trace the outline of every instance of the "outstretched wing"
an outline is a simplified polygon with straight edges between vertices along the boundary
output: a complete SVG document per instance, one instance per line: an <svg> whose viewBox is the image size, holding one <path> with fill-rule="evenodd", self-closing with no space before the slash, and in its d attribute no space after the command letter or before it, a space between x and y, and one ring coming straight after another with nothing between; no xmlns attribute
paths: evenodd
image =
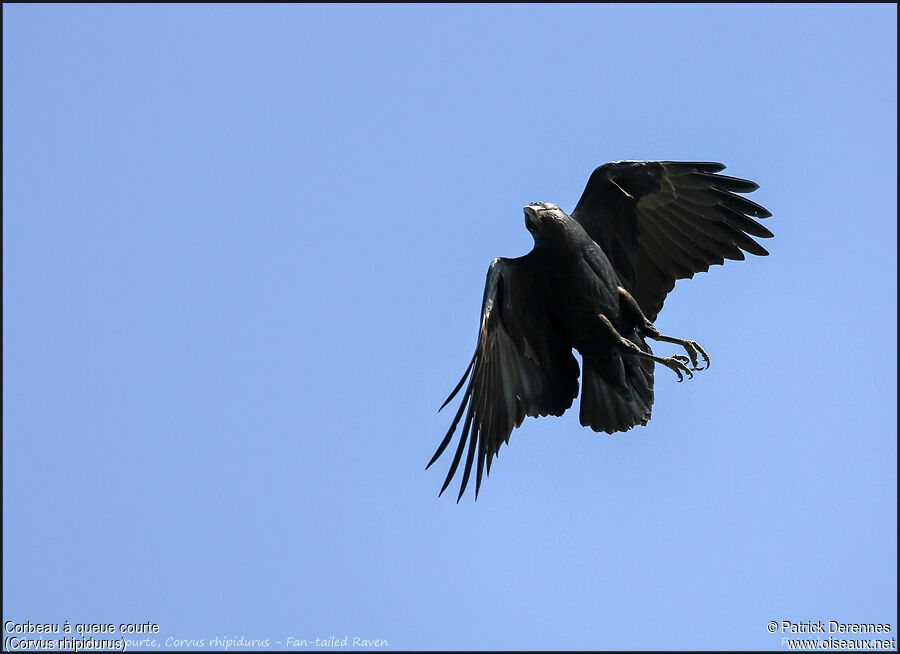
<svg viewBox="0 0 900 654"><path fill-rule="evenodd" d="M765 218L772 216L765 208L737 194L751 192L759 188L755 182L717 174L726 167L719 163L697 162L646 162L626 161L605 164L594 170L572 215L606 253L628 291L633 295L648 318L653 322L677 279L687 278L727 259L743 260L743 251L763 256L769 253L749 236L768 238L774 234L750 217Z"/></svg>
<svg viewBox="0 0 900 654"><path fill-rule="evenodd" d="M470 477L476 448L478 452L476 491L477 498L486 459L488 470L502 443L507 442L513 428L519 426L526 416L561 415L570 407L578 392L579 366L572 353L572 347L544 308L545 300L533 257L529 254L516 259L495 259L491 264L487 275L477 347L470 363L462 378L441 408L451 401L471 374L463 399L448 432L426 468L430 467L447 447L464 412L468 406L460 440L441 492L446 489L455 473L468 443L464 473L457 501L461 498Z"/></svg>

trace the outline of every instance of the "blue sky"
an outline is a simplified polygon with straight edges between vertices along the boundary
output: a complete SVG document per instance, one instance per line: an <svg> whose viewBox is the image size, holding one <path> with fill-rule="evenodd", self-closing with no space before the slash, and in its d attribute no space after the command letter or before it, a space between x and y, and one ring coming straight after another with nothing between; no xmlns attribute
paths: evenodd
<svg viewBox="0 0 900 654"><path fill-rule="evenodd" d="M220 6L4 5L3 10L3 590L4 622L158 622L160 639L328 639L383 639L394 649L782 648L781 635L766 632L769 620L889 623L897 636L896 8L892 6ZM617 159L713 160L762 185L752 198L772 210L770 257L730 263L677 285L657 323L663 332L699 340L712 355L712 367L684 384L660 370L652 422L615 437L580 428L576 410L560 418L528 419L504 447L477 501L436 496L449 460L423 471L453 414L435 412L472 356L486 268L495 256L519 256L532 247L521 210L530 201L554 202L571 211L593 167Z"/></svg>

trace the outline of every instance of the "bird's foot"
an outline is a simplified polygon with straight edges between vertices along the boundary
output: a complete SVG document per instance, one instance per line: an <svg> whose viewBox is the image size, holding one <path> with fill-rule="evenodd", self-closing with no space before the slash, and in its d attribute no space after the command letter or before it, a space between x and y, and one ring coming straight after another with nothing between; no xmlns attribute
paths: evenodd
<svg viewBox="0 0 900 654"><path fill-rule="evenodd" d="M710 357L702 346L696 341L677 338L661 334L649 321L645 328L645 334L655 340L666 342L678 345L684 348L688 356L685 360L689 360L693 371L701 370L709 368L710 362ZM698 361L701 356L705 365L701 368Z"/></svg>
<svg viewBox="0 0 900 654"><path fill-rule="evenodd" d="M689 361L688 357L681 355L674 355L670 358L661 357L656 360L663 365L674 371L678 377L678 382L682 382L685 377L682 373L686 373L690 379L693 377L691 369L687 364Z"/></svg>
<svg viewBox="0 0 900 654"><path fill-rule="evenodd" d="M692 370L696 371L706 369L708 369L710 364L710 358L702 346L697 341L685 340L680 342L688 354L692 366ZM702 367L702 368L698 366L699 361L698 356L698 352L702 357L706 366Z"/></svg>

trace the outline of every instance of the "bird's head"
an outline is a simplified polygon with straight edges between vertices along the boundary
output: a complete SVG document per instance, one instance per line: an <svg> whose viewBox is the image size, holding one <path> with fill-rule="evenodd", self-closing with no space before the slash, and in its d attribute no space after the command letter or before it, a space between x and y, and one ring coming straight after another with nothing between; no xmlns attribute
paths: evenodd
<svg viewBox="0 0 900 654"><path fill-rule="evenodd" d="M536 238L540 235L544 234L556 224L565 214L557 205L550 203L534 202L524 207L526 229Z"/></svg>

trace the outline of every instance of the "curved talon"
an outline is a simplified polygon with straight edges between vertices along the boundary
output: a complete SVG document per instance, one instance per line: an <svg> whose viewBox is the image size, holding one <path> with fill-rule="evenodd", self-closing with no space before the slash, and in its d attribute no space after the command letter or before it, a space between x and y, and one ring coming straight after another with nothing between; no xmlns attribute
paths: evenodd
<svg viewBox="0 0 900 654"><path fill-rule="evenodd" d="M703 358L705 363L705 368L708 369L710 365L710 357L704 349L698 342L694 341L689 341L699 352Z"/></svg>
<svg viewBox="0 0 900 654"><path fill-rule="evenodd" d="M694 371L704 370L705 368L698 367L697 364L698 363L696 359L692 361L687 356L681 355L672 355L671 359L672 358L686 364L690 361L691 365L688 369Z"/></svg>
<svg viewBox="0 0 900 654"><path fill-rule="evenodd" d="M684 378L682 371L686 373L690 379L693 377L691 370L681 359L687 360L685 356L679 355L675 355L661 361L669 368L675 372L678 377L678 382L682 382Z"/></svg>
<svg viewBox="0 0 900 654"><path fill-rule="evenodd" d="M709 356L698 342L689 340L683 342L682 345L686 351L688 353L693 370L697 371L705 369L709 367ZM703 357L705 365L703 368L699 366L698 352Z"/></svg>

